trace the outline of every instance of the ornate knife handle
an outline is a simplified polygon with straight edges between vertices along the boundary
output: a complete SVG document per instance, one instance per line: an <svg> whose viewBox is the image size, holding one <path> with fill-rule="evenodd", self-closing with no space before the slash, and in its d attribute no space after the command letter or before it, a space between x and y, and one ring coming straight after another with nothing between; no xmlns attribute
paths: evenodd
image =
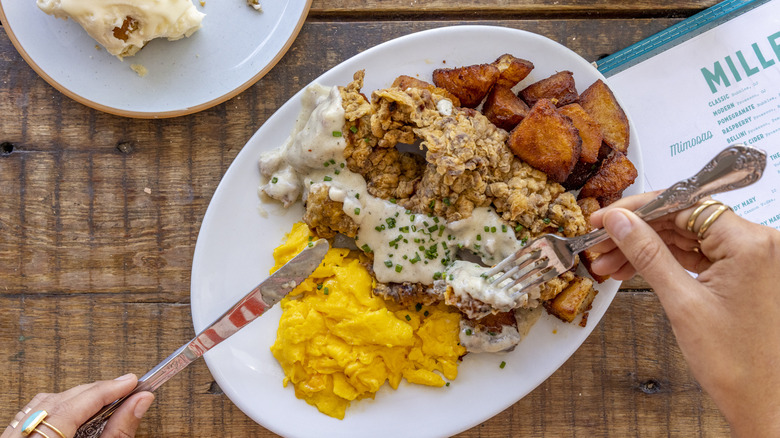
<svg viewBox="0 0 780 438"><path fill-rule="evenodd" d="M109 418L127 398L139 392L146 391L152 392L187 366L198 357L189 350L189 342L176 351L141 378L139 378L136 388L124 397L118 399L110 404L105 406L79 428L76 432L74 438L96 438L101 435Z"/></svg>
<svg viewBox="0 0 780 438"><path fill-rule="evenodd" d="M691 207L704 197L745 187L760 179L766 166L767 158L766 152L743 144L735 144L726 148L717 155L695 175L687 180L679 181L664 191L654 200L637 209L635 213L645 221L650 221L659 217Z"/></svg>
<svg viewBox="0 0 780 438"><path fill-rule="evenodd" d="M703 197L745 187L760 179L766 166L767 157L764 151L741 144L734 144L723 150L706 165L697 174L690 178L676 183L661 193L658 197L636 210L636 214L645 221L650 221L671 213L679 211L694 205ZM575 254L609 238L605 229L602 228L572 239L568 245Z"/></svg>

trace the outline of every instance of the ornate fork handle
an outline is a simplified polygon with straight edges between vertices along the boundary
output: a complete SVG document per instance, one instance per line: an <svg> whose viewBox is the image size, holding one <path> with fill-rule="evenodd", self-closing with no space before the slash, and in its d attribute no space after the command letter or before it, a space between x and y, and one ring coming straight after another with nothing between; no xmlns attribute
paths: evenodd
<svg viewBox="0 0 780 438"><path fill-rule="evenodd" d="M661 193L658 197L634 211L642 220L649 221L691 207L704 197L741 188L750 185L761 177L766 166L767 158L766 151L740 144L735 144L729 146L717 155L695 175L688 179L677 182ZM609 238L604 229L599 229L571 240L569 246L573 252L577 253Z"/></svg>

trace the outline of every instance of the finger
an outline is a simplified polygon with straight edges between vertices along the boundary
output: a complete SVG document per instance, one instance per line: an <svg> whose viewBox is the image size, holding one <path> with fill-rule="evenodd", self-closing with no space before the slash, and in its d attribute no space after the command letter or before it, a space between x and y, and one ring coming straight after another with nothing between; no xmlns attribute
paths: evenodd
<svg viewBox="0 0 780 438"><path fill-rule="evenodd" d="M625 265L628 261L624 254L618 249L613 249L615 250L600 254L591 264L591 269L596 275L610 276L615 273Z"/></svg>
<svg viewBox="0 0 780 438"><path fill-rule="evenodd" d="M608 211L615 208L623 208L633 211L646 204L656 198L657 198L661 191L653 191L623 198L591 214L590 221L594 228L603 228L603 216Z"/></svg>
<svg viewBox="0 0 780 438"><path fill-rule="evenodd" d="M712 263L699 252L693 251L688 251L675 247L670 247L670 250L679 263L688 271L697 273L701 273L710 267Z"/></svg>
<svg viewBox="0 0 780 438"><path fill-rule="evenodd" d="M99 381L73 388L60 395L68 394L68 398L64 398L56 405L48 409L51 419L50 423L54 424L65 433L75 433L76 429L104 406L127 394L134 389L138 381L134 374L128 374L113 380Z"/></svg>
<svg viewBox="0 0 780 438"><path fill-rule="evenodd" d="M624 209L616 208L607 212L604 217L604 224L607 231L630 263L644 278L653 288L667 309L671 308L681 300L687 299L698 284L675 259L671 252L657 233L647 224L631 212Z"/></svg>
<svg viewBox="0 0 780 438"><path fill-rule="evenodd" d="M113 438L129 438L134 436L143 416L150 406L154 399L154 395L150 392L143 391L133 395L126 400L117 410L112 416L107 423L102 436Z"/></svg>

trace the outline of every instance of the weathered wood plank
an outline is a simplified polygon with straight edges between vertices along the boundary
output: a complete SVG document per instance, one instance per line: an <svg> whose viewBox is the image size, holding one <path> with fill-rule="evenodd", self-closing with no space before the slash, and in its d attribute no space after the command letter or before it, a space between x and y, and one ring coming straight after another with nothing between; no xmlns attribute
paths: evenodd
<svg viewBox="0 0 780 438"><path fill-rule="evenodd" d="M591 16L596 15L646 16L651 15L675 16L688 15L716 4L717 0L666 1L662 2L645 0L628 2L616 0L601 1L597 0L583 0L552 2L540 0L487 0L470 0L454 2L443 0L408 1L398 0L313 0L310 15L315 17L331 15L338 16L354 16L384 14L418 15L423 17L438 14L467 16L471 14L489 15L498 14L505 17L515 14Z"/></svg>

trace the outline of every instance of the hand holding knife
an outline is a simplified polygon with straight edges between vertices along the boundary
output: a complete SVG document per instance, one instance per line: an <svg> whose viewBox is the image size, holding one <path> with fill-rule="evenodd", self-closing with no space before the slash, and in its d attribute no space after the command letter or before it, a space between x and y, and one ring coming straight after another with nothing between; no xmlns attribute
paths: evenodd
<svg viewBox="0 0 780 438"><path fill-rule="evenodd" d="M202 331L139 379L136 387L132 392L104 407L78 429L74 438L90 438L100 436L108 419L125 400L132 395L142 391L153 391L206 352L237 332L277 303L302 282L319 266L329 248L328 242L322 238L311 244L241 299L208 327Z"/></svg>

